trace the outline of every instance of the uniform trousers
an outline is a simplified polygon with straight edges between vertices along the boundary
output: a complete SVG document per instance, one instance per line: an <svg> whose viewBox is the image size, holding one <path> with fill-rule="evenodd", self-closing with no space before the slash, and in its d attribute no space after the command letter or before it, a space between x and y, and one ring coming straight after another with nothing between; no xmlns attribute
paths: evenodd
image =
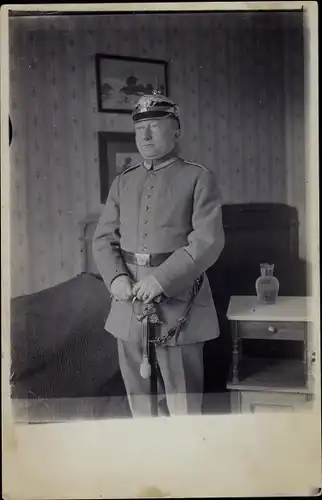
<svg viewBox="0 0 322 500"><path fill-rule="evenodd" d="M174 415L201 414L202 409L203 383L204 374L203 367L203 351L204 341L192 344L176 346L156 346L158 393L158 414L164 416ZM118 340L118 349L120 368L125 386L130 407L133 417L151 416L150 379L143 379L140 374L140 367L142 360L142 343Z"/></svg>

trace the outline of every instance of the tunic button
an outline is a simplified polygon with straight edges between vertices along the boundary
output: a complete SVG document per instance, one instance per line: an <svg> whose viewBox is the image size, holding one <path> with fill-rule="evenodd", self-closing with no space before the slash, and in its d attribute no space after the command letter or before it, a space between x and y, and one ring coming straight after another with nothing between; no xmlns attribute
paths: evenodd
<svg viewBox="0 0 322 500"><path fill-rule="evenodd" d="M148 195L147 194L146 199L150 199L151 197L151 195Z"/></svg>
<svg viewBox="0 0 322 500"><path fill-rule="evenodd" d="M148 206L146 206L146 211L148 211L150 207Z"/></svg>
<svg viewBox="0 0 322 500"><path fill-rule="evenodd" d="M143 233L143 237L146 237L147 235L147 233Z"/></svg>
<svg viewBox="0 0 322 500"><path fill-rule="evenodd" d="M147 224L148 222L148 220L146 220L145 219L144 224Z"/></svg>

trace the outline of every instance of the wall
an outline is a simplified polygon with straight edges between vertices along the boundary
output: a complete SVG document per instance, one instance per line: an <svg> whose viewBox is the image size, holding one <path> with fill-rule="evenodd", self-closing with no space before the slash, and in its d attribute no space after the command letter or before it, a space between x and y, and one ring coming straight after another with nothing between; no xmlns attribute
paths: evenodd
<svg viewBox="0 0 322 500"><path fill-rule="evenodd" d="M289 26L289 29L284 31L284 74L285 96L285 161L287 177L287 200L288 204L297 206L300 223L299 233L300 255L305 259L307 250L306 245L305 223L306 217L306 203L304 190L307 179L305 166L304 121L304 105L305 101L304 74L304 65L299 62L304 60L304 42L303 33L301 25L296 24Z"/></svg>
<svg viewBox="0 0 322 500"><path fill-rule="evenodd" d="M299 40L290 27L298 24L297 17L247 14L201 14L85 16L13 19L10 26L11 80L11 111L14 133L11 151L12 187L12 292L14 296L40 290L66 280L80 271L78 222L91 213L100 211L97 130L131 131L131 117L97 113L94 59L95 52L168 60L169 64L169 94L181 107L183 135L182 142L182 155L216 171L224 203L259 201L303 203L301 160L297 164L297 174L292 176L291 151L303 147L302 128L298 128L297 136L289 132L290 118L300 97L294 92L290 93L293 72L302 64L301 54L297 47ZM285 72L284 56L293 53L293 62Z"/></svg>

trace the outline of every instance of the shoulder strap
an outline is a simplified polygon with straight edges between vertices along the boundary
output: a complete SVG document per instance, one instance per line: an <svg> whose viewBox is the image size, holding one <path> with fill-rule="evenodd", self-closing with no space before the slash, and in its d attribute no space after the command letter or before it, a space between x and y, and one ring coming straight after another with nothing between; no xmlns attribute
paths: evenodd
<svg viewBox="0 0 322 500"><path fill-rule="evenodd" d="M132 165L126 169L120 174L121 176L130 171L141 166L141 163L137 163L139 164Z"/></svg>
<svg viewBox="0 0 322 500"><path fill-rule="evenodd" d="M190 165L192 165L202 168L204 170L209 171L209 169L202 165L197 163L186 160L184 160L184 162Z"/></svg>

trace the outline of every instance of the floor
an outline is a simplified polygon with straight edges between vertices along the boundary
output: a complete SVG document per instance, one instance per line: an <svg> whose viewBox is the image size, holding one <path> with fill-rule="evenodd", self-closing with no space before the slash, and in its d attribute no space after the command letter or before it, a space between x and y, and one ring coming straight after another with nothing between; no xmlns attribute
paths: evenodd
<svg viewBox="0 0 322 500"><path fill-rule="evenodd" d="M18 423L38 423L61 422L80 420L104 419L109 418L131 418L131 414L126 397L122 396L116 396L112 397L80 398L31 399L12 399L12 405L15 421ZM230 392L225 393L205 394L203 404L203 413L208 415L215 414L226 414L231 412L230 407Z"/></svg>

